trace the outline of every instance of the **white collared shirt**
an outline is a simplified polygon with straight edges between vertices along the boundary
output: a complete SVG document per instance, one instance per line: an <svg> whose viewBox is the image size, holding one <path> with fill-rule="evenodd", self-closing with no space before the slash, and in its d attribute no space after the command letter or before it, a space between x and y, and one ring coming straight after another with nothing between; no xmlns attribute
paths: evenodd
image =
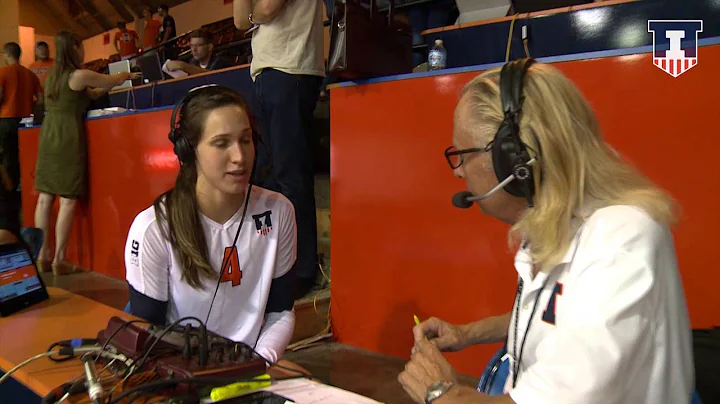
<svg viewBox="0 0 720 404"><path fill-rule="evenodd" d="M581 227L563 260L551 270L540 272L533 277L532 262L527 250L519 249L515 259L515 266L524 284L519 306L516 355L520 357L520 369L516 386L512 389L515 337L515 307L509 325L507 350L510 355L510 371L505 390L517 404L614 403L680 404L689 402L694 386L694 373L691 332L682 283L678 272L672 235L668 228L659 224L643 211L632 206L612 206L596 210ZM530 326L522 355L520 349L530 321ZM539 292L534 316L529 319Z"/></svg>

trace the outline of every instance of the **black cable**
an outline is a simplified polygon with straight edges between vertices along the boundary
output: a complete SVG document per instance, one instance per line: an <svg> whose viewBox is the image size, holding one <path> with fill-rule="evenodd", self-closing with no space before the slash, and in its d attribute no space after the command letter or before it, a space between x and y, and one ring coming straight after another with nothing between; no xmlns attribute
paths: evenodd
<svg viewBox="0 0 720 404"><path fill-rule="evenodd" d="M241 382L257 382L256 378L247 378L243 379L231 378L207 377L200 378L198 377L193 377L189 378L181 379L162 380L146 383L132 388L125 391L111 400L106 404L115 404L119 402L124 398L128 397L136 392L155 389L156 388L171 387L180 384L212 385L221 386ZM280 378L271 378L270 381L273 382L303 378L302 376L292 376L294 377Z"/></svg>
<svg viewBox="0 0 720 404"><path fill-rule="evenodd" d="M79 339L62 340L51 344L47 350L47 352L51 352L55 347L60 347L59 353L68 356L56 358L58 357L48 356L48 359L54 362L63 362L71 360L75 358L74 352L71 350L64 350L61 348L74 348L82 346L90 346L95 345L98 343L97 339L85 339L77 338ZM67 351L67 354L63 353Z"/></svg>
<svg viewBox="0 0 720 404"><path fill-rule="evenodd" d="M237 243L244 221L247 209L249 204L249 200L253 184L249 181L249 186L246 194L245 199L243 210L239 225L234 238L231 248L237 248ZM226 265L227 265L232 254L227 254L224 259L220 268L220 271L217 282L216 287L206 319L204 324L206 325L209 321L210 314L221 282ZM253 169L250 175L251 179L255 170Z"/></svg>
<svg viewBox="0 0 720 404"><path fill-rule="evenodd" d="M201 326L205 326L204 325L201 320L197 318L192 316L187 316L189 317L184 317L177 320L163 330L150 346L145 352L142 358L135 367L135 369L139 369L143 367L148 358L151 351L157 344L167 333L171 331L181 322L187 320L194 320L198 322Z"/></svg>
<svg viewBox="0 0 720 404"><path fill-rule="evenodd" d="M133 320L127 322L123 324L117 329L115 330L101 347L101 351L106 351L107 347L110 343L113 338L123 329L134 323L140 323L151 324L150 322L143 320ZM98 356L95 360L96 364L100 356Z"/></svg>

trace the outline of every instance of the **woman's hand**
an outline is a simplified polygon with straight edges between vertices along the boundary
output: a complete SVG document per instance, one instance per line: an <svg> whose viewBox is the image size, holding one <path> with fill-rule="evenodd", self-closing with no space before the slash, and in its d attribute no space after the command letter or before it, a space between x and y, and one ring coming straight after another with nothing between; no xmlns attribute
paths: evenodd
<svg viewBox="0 0 720 404"><path fill-rule="evenodd" d="M122 76L122 82L124 82L128 80L134 80L140 78L140 76L138 73L132 72L120 72L122 73L118 73Z"/></svg>
<svg viewBox="0 0 720 404"><path fill-rule="evenodd" d="M423 341L427 338L431 344L435 346L441 351L453 352L461 350L470 345L469 337L465 327L450 324L437 318L433 317L414 327L413 331L414 335L415 343Z"/></svg>
<svg viewBox="0 0 720 404"><path fill-rule="evenodd" d="M457 383L456 373L437 347L428 341L422 339L416 342L410 361L406 365L404 371L399 374L398 380L406 391L414 401L421 404L425 402L425 398L428 388L434 383L440 381L445 381Z"/></svg>

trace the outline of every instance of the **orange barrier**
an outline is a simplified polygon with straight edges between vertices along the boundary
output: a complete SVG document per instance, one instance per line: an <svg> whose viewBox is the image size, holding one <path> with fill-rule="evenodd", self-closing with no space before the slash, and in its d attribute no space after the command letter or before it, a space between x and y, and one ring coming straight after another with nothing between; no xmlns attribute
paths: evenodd
<svg viewBox="0 0 720 404"><path fill-rule="evenodd" d="M179 166L167 136L169 128L171 109L162 109L149 112L129 113L120 116L89 120L86 124L88 143L89 194L85 201L78 205L68 248L69 259L84 268L125 280L125 270L123 257L126 238L133 219L141 211L149 206L157 196L173 186ZM34 226L34 212L38 194L34 187L34 177L40 128L29 128L20 131L19 142L21 166L22 208L23 226ZM54 241L54 226L57 215L57 201L51 219L51 231Z"/></svg>
<svg viewBox="0 0 720 404"><path fill-rule="evenodd" d="M511 311L517 278L506 236L508 226L484 215L476 208L462 211L451 206L451 195L466 188L463 180L455 179L443 156L443 150L451 144L453 112L461 87L480 72L467 72L333 88L331 100L331 119L332 305L333 329L340 342L407 359L412 345L413 313L424 319L433 315L457 324ZM686 291L692 325L697 328L720 324L720 301L716 286L720 279L715 263L720 261L720 244L716 235L720 224L720 173L713 157L703 155L720 149L716 109L720 102L720 92L711 90L720 69L720 44L699 48L699 65L675 79L653 65L651 54L645 54L563 62L553 64L577 83L596 111L607 141L677 199L683 210L675 236L679 266ZM498 344L447 355L461 373L479 375Z"/></svg>

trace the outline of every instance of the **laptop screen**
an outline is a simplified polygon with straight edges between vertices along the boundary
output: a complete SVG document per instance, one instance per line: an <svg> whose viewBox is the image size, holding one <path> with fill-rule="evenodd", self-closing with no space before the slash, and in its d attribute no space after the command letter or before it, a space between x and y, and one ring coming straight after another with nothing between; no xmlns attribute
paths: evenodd
<svg viewBox="0 0 720 404"><path fill-rule="evenodd" d="M16 298L37 290L42 289L42 285L33 262L27 250L19 246L8 249L2 250L0 257L0 303Z"/></svg>

